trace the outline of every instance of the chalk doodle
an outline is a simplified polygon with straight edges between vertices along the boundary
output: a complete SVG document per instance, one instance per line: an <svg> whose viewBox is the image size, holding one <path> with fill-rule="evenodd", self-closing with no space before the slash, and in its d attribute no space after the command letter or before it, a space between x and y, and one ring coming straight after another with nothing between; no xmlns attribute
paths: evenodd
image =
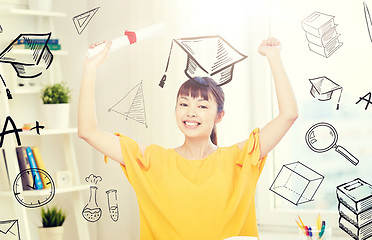
<svg viewBox="0 0 372 240"><path fill-rule="evenodd" d="M270 190L297 206L297 205L305 203L313 200L315 194L318 189L324 178L324 177L312 169L297 161L293 163L283 165L271 186Z"/></svg>
<svg viewBox="0 0 372 240"><path fill-rule="evenodd" d="M183 51L187 53L187 64L184 72L188 78L192 78L196 76L208 76L213 78L218 84L220 86L228 83L232 80L234 65L247 57L239 52L220 36L216 35L217 36L208 36L185 38L177 39L173 39L168 57L165 73L160 81L159 86L163 88L166 80L166 73L168 69L171 54L173 46L173 42L175 42L181 47Z"/></svg>
<svg viewBox="0 0 372 240"><path fill-rule="evenodd" d="M21 34L6 47L0 54L0 62L6 63L10 63L16 72L18 77L23 78L34 78L40 76L43 72L45 70L49 68L53 60L53 55L47 44L51 36L51 33L44 34ZM23 42L26 47L24 54L17 54L16 50L18 50L13 47L19 42Z"/></svg>
<svg viewBox="0 0 372 240"><path fill-rule="evenodd" d="M333 91L340 90L336 109L339 110L339 104L342 93L343 88L338 84L334 82L328 78L324 76L322 77L314 78L309 80L312 85L310 92L313 97L320 101L327 101L331 99Z"/></svg>
<svg viewBox="0 0 372 240"><path fill-rule="evenodd" d="M370 204L372 200L372 186L359 178L357 178L351 181L340 185L336 187L337 198L339 202L338 206L339 218L339 227L348 234L354 239L366 239L372 237L372 205Z"/></svg>
<svg viewBox="0 0 372 240"><path fill-rule="evenodd" d="M366 23L369 36L369 37L372 43L372 32L371 34L372 28L372 21L370 13L367 5L366 2L363 2L365 18L366 19Z"/></svg>
<svg viewBox="0 0 372 240"><path fill-rule="evenodd" d="M102 212L101 208L98 206L97 201L97 193L98 187L94 186L103 180L100 176L95 176L94 174L90 174L89 176L85 178L86 182L88 182L95 185L90 186L90 192L89 201L83 209L82 214L82 215L87 221L91 222L95 222L99 220L101 218Z"/></svg>
<svg viewBox="0 0 372 240"><path fill-rule="evenodd" d="M9 99L13 99L11 92L9 89L8 87L7 89L6 83L3 78L1 74L0 73L0 77L4 85L4 86L6 89L7 98Z"/></svg>
<svg viewBox="0 0 372 240"><path fill-rule="evenodd" d="M372 103L371 98L371 92L368 92L367 94L362 97L359 97L359 100L354 104L357 104L361 102L362 100L366 101L365 111L366 109L367 111L369 104L370 104ZM367 98L368 96L368 100Z"/></svg>
<svg viewBox="0 0 372 240"><path fill-rule="evenodd" d="M338 49L344 44L339 41L339 34L336 29L337 24L335 24L334 20L334 16L333 16L318 12L314 12L302 21L302 27L305 32L306 37L308 42L308 46L310 50L314 52L327 58L329 57Z"/></svg>
<svg viewBox="0 0 372 240"><path fill-rule="evenodd" d="M15 136L17 141L18 146L22 145L21 144L21 142L20 138L19 133L23 131L21 128L17 128L16 124L10 116L7 116L6 118L2 132L0 134L1 137L0 142L0 148L3 146L4 140L5 135L14 133ZM9 123L12 125L13 129L11 130L7 130L8 123Z"/></svg>
<svg viewBox="0 0 372 240"><path fill-rule="evenodd" d="M35 127L31 127L30 130L31 131L34 129L36 129L37 134L40 135L40 133L39 129L43 129L46 127L41 125L40 125L38 121L36 121L36 126Z"/></svg>
<svg viewBox="0 0 372 240"><path fill-rule="evenodd" d="M101 7L98 7L91 10L85 12L81 14L77 15L72 18L74 25L79 35L82 33L88 24L99 9Z"/></svg>
<svg viewBox="0 0 372 240"><path fill-rule="evenodd" d="M106 191L108 202L109 211L111 219L116 222L117 221L118 221L119 216L118 205L117 190L113 189L111 189Z"/></svg>
<svg viewBox="0 0 372 240"><path fill-rule="evenodd" d="M19 203L25 207L30 208L35 208L40 207L47 204L54 198L55 194L55 185L53 180L49 173L48 173L42 169L38 168L27 168L20 172L16 177L13 184L13 193L16 199ZM22 190L33 191L37 191L41 189L43 189L43 194L37 194L36 198L32 199L27 198L23 195L24 191ZM23 185L23 179L28 178L31 174L32 187L29 182L29 184ZM46 187L43 187L42 181L44 181ZM37 178L35 174L40 175ZM40 187L36 186L40 185Z"/></svg>
<svg viewBox="0 0 372 240"><path fill-rule="evenodd" d="M1 239L8 240L6 239L13 240L21 240L19 226L18 220L17 219L15 220L4 220L0 221L0 239Z"/></svg>
<svg viewBox="0 0 372 240"><path fill-rule="evenodd" d="M311 150L318 153L322 153L327 151L333 149L344 157L349 161L355 166L359 163L359 160L344 148L337 144L338 136L336 129L330 124L325 122L319 122L314 125L307 131L305 135L305 139L307 144Z"/></svg>
<svg viewBox="0 0 372 240"><path fill-rule="evenodd" d="M146 115L144 98L142 85L142 81L135 86L118 102L111 107L108 111L111 112L111 111L115 112L140 123L145 125L147 128L148 126L146 122ZM130 106L128 107L125 101L122 101L128 97L129 98L130 95L132 97L132 101Z"/></svg>

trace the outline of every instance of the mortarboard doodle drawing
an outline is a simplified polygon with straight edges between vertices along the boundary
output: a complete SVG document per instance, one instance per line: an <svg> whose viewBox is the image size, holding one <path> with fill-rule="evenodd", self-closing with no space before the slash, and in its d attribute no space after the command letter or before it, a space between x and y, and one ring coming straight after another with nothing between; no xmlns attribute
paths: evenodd
<svg viewBox="0 0 372 240"><path fill-rule="evenodd" d="M359 240L363 240L372 237L372 207L371 203L372 199L372 186L364 181L358 178L357 178L349 182L337 186L336 191L338 201L339 221L339 227L348 234L354 239Z"/></svg>
<svg viewBox="0 0 372 240"><path fill-rule="evenodd" d="M107 111L111 112L112 111L122 115L138 122L145 125L147 128L146 118L145 105L142 84L142 80L140 83L135 86L118 102L114 105ZM128 98L133 99L129 107L127 101L122 101L127 98L128 100Z"/></svg>
<svg viewBox="0 0 372 240"><path fill-rule="evenodd" d="M366 20L367 28L369 36L369 37L372 43L372 21L370 13L367 5L366 2L363 2L365 18Z"/></svg>
<svg viewBox="0 0 372 240"><path fill-rule="evenodd" d="M297 161L293 163L283 165L271 186L270 190L297 206L297 205L305 203L313 200L315 194L318 189L324 178L323 176L308 167Z"/></svg>
<svg viewBox="0 0 372 240"><path fill-rule="evenodd" d="M343 42L342 44L338 39L340 35L336 30L337 25L334 21L334 16L333 16L318 12L314 12L302 21L302 27L305 32L306 37L308 42L308 46L310 50L314 52L327 58L331 56L338 48L342 46Z"/></svg>
<svg viewBox="0 0 372 240"><path fill-rule="evenodd" d="M211 76L220 86L232 81L234 65L235 64L243 60L247 57L239 52L220 36L203 36L201 37L193 37L189 38L173 39L165 71L166 73L168 69L173 43L176 42L188 55L186 67L184 72L188 78L192 78L196 76ZM166 74L164 74L159 84L159 86L163 88L166 80Z"/></svg>
<svg viewBox="0 0 372 240"><path fill-rule="evenodd" d="M21 240L18 219L14 219L16 220L4 220L0 221L0 239L5 240Z"/></svg>
<svg viewBox="0 0 372 240"><path fill-rule="evenodd" d="M313 97L320 101L327 101L331 99L333 91L340 90L336 109L339 110L339 104L342 93L343 88L338 84L334 82L328 78L324 76L316 78L310 79L309 80L312 85L310 92Z"/></svg>
<svg viewBox="0 0 372 240"><path fill-rule="evenodd" d="M330 124L325 122L319 122L314 125L307 131L305 135L305 139L307 144L311 150L318 153L322 153L327 151L333 149L344 157L348 160L355 166L359 163L359 160L344 148L337 144L338 136L336 129Z"/></svg>
<svg viewBox="0 0 372 240"><path fill-rule="evenodd" d="M89 201L85 207L83 208L82 215L87 221L91 222L95 222L99 220L101 218L102 212L101 208L98 206L97 201L97 193L98 187L94 186L103 180L100 176L95 176L94 174L90 174L89 176L85 178L86 182L90 183L95 185L90 186L90 192Z"/></svg>
<svg viewBox="0 0 372 240"><path fill-rule="evenodd" d="M357 104L361 102L363 100L367 102L365 108L365 110L367 110L369 105L370 104L372 103L371 98L371 92L368 92L368 93L363 96L364 97L359 97L359 100L355 103ZM366 98L367 96L368 98L368 99Z"/></svg>
<svg viewBox="0 0 372 240"><path fill-rule="evenodd" d="M101 7L98 7L91 10L85 12L81 14L74 16L72 19L76 29L79 35L82 33L88 24L99 9Z"/></svg>
<svg viewBox="0 0 372 240"><path fill-rule="evenodd" d="M118 205L117 190L113 189L109 189L111 190L107 190L106 192L108 200L108 204L110 216L113 221L118 221L119 216Z"/></svg>
<svg viewBox="0 0 372 240"><path fill-rule="evenodd" d="M34 78L40 76L43 72L45 70L49 68L53 60L53 55L49 48L48 48L47 44L51 36L51 33L44 34L21 34L4 49L0 54L0 62L6 63L10 63L17 73L17 76L21 78ZM20 55L15 53L13 46L19 41L23 41L25 45L26 49L24 54Z"/></svg>

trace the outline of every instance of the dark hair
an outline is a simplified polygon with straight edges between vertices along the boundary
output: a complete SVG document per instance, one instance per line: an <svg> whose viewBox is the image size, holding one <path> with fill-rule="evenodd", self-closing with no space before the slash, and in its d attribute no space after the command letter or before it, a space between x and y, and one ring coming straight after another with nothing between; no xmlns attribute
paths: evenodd
<svg viewBox="0 0 372 240"><path fill-rule="evenodd" d="M188 80L182 84L177 94L177 100L179 96L190 96L194 98L199 97L203 98L203 99L208 101L210 94L214 98L217 104L217 113L223 112L224 108L224 104L225 98L224 93L221 87L217 85L217 84L212 78L206 77L195 77ZM210 138L213 144L217 145L217 141L216 126L214 126L211 133Z"/></svg>

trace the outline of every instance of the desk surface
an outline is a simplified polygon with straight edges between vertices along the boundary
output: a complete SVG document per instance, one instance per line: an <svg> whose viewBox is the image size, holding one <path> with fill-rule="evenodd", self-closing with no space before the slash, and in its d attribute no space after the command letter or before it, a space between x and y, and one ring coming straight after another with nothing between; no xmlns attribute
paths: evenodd
<svg viewBox="0 0 372 240"><path fill-rule="evenodd" d="M264 231L259 233L260 240L298 240L298 238L299 238L297 234L289 233L277 233ZM332 240L350 240L351 238L346 235L344 236L332 236Z"/></svg>

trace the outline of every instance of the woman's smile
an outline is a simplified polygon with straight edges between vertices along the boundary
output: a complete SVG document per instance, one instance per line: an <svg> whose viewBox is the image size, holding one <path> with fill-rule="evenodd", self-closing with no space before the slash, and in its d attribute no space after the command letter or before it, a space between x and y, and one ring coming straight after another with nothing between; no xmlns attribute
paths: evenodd
<svg viewBox="0 0 372 240"><path fill-rule="evenodd" d="M182 122L184 123L184 124L186 128L193 129L198 127L201 123L196 121L193 121L187 120Z"/></svg>

